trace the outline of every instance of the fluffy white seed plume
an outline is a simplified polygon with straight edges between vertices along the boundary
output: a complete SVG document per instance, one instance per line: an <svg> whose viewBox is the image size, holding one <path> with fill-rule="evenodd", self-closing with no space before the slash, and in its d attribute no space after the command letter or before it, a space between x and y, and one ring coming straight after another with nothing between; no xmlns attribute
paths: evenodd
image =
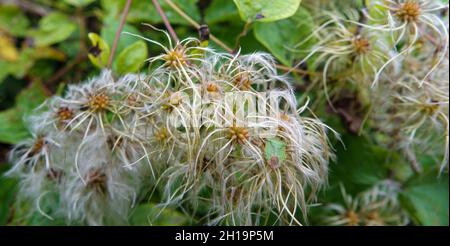
<svg viewBox="0 0 450 246"><path fill-rule="evenodd" d="M160 44L165 53L150 59L150 75L128 75L117 78L108 70L84 83L70 85L64 96L51 98L30 117L29 124L34 133L33 138L17 146L11 155L14 166L10 172L22 178L22 194L37 201L37 210L48 218L63 217L70 223L85 223L93 225L126 223L130 209L144 196L158 189L162 194L161 207L177 205L186 211L207 203L208 210L203 214L205 223L212 223L244 225L259 224L273 216L275 224L301 224L306 221L307 205L315 196L316 191L326 183L329 159L333 156L326 134L328 128L318 120L304 116L307 105L299 106L287 77L278 75L273 58L267 54L236 55L217 53L209 49L200 47L197 39L188 39L167 48ZM40 202L49 192L58 196L60 203L51 208L41 208Z"/></svg>
<svg viewBox="0 0 450 246"><path fill-rule="evenodd" d="M405 211L401 208L398 195L401 190L399 184L391 180L385 180L379 182L369 189L355 196L348 195L343 185L340 186L343 199L343 203L333 203L325 206L325 212L327 215L323 217L323 224L335 226L339 225L354 226L382 226L386 225L391 226L403 226L408 224L409 220Z"/></svg>

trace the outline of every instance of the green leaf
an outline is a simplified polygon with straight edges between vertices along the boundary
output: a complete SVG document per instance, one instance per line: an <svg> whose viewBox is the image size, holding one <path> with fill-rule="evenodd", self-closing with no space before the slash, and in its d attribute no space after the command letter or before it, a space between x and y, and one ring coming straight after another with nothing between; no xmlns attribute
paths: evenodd
<svg viewBox="0 0 450 246"><path fill-rule="evenodd" d="M186 216L175 210L174 209L166 208L161 211L161 209L155 205L150 203L151 204L143 204L137 207L134 211L130 218L131 225L140 225L169 226L177 226L186 225L189 220Z"/></svg>
<svg viewBox="0 0 450 246"><path fill-rule="evenodd" d="M292 50L294 47L302 42L313 32L314 28L313 20L309 12L301 6L296 13L292 16L290 18L275 22L269 23L255 23L254 30L254 34L257 40L261 43L281 62L286 65L291 66L296 60L303 58L306 54L306 52L293 52ZM316 43L316 39L311 38L298 47L294 50L306 50Z"/></svg>
<svg viewBox="0 0 450 246"><path fill-rule="evenodd" d="M5 31L9 33L14 36L18 36L20 37L25 36L30 23L22 10L16 6L12 5L0 5L0 29Z"/></svg>
<svg viewBox="0 0 450 246"><path fill-rule="evenodd" d="M103 27L101 31L101 38L111 47L112 47L115 35L118 28L120 24L120 21L116 19L112 16L110 16L104 20ZM133 36L123 33L126 32L132 33L138 35L142 35L140 31L133 26L129 25L130 24L125 24L123 28L122 33L119 40L116 51L116 54L120 54L121 51L127 47L135 42L137 38Z"/></svg>
<svg viewBox="0 0 450 246"><path fill-rule="evenodd" d="M371 187L371 186L387 177L387 169L384 167L389 160L389 151L385 149L375 146L369 142L365 139L367 138L350 135L346 135L342 138L345 148L340 142L337 146L337 158L336 162L330 166L330 184L337 185L342 182L350 194L355 194Z"/></svg>
<svg viewBox="0 0 450 246"><path fill-rule="evenodd" d="M67 3L74 6L79 7L84 7L94 2L96 0L63 0Z"/></svg>
<svg viewBox="0 0 450 246"><path fill-rule="evenodd" d="M43 59L51 59L55 60L62 61L66 59L66 55L62 52L58 50L51 47L39 47L33 48L25 47L20 53L17 61L9 63L7 67L3 67L1 68L7 70L8 74L12 74L16 78L20 79L24 77L27 73L35 64L36 60Z"/></svg>
<svg viewBox="0 0 450 246"><path fill-rule="evenodd" d="M16 98L16 108L23 114L29 113L30 112L43 103L47 97L48 93L47 91L41 82L35 81L33 82L32 82L30 86L19 93Z"/></svg>
<svg viewBox="0 0 450 246"><path fill-rule="evenodd" d="M281 1L265 0L233 0L239 11L241 18L245 21L251 21L270 22L287 18L293 15L297 10L302 0L285 0Z"/></svg>
<svg viewBox="0 0 450 246"><path fill-rule="evenodd" d="M35 49L29 48L25 48L25 49L21 51L19 57L18 61L10 63L9 66L9 72L16 78L20 79L24 77L29 69L34 65L35 60L33 56L33 50Z"/></svg>
<svg viewBox="0 0 450 246"><path fill-rule="evenodd" d="M17 181L14 179L8 178L3 175L3 173L0 173L0 225L5 225L8 221L9 218L11 214L11 207L13 204L15 199L15 195L17 186ZM0 166L7 166L4 164L0 164Z"/></svg>
<svg viewBox="0 0 450 246"><path fill-rule="evenodd" d="M275 156L277 164L276 165L283 163L286 158L286 144L278 138L271 138L273 139L268 139L265 146L265 156L266 160L271 161Z"/></svg>
<svg viewBox="0 0 450 246"><path fill-rule="evenodd" d="M36 46L46 46L54 44L62 41L66 39L74 32L76 28L76 24L67 16L62 13L57 12L53 12L40 20L39 25L39 29L35 30L31 30L27 33L34 39Z"/></svg>
<svg viewBox="0 0 450 246"><path fill-rule="evenodd" d="M8 144L17 144L22 140L30 136L28 131L24 125L22 120L22 116L20 111L14 108L3 111L0 112L0 142Z"/></svg>
<svg viewBox="0 0 450 246"><path fill-rule="evenodd" d="M228 0L214 0L211 4L205 11L205 22L210 26L216 23L224 21L231 21L235 20L239 18L239 14L238 10L236 6L232 1Z"/></svg>
<svg viewBox="0 0 450 246"><path fill-rule="evenodd" d="M29 132L26 128L22 117L30 112L44 101L46 97L46 91L41 82L34 82L27 88L22 91L16 98L16 107L0 112L0 142L10 144L16 144L29 136Z"/></svg>
<svg viewBox="0 0 450 246"><path fill-rule="evenodd" d="M131 5L127 18L127 22L139 24L144 22L145 23L155 24L162 23L162 19L154 7L151 1L147 0L134 0ZM200 15L196 4L198 0L171 0L175 4L194 20L199 21ZM105 10L107 16L119 16L125 5L126 0L117 0L113 1L107 0L102 0L101 3L102 8ZM171 24L180 24L190 26L190 24L176 12L164 1L159 1L162 8Z"/></svg>
<svg viewBox="0 0 450 246"><path fill-rule="evenodd" d="M18 52L15 43L14 39L13 39L6 34L2 34L0 31L0 60L3 60L11 62L17 61L18 57Z"/></svg>
<svg viewBox="0 0 450 246"><path fill-rule="evenodd" d="M145 42L141 40L139 40L122 51L117 58L115 65L116 70L119 74L123 74L130 73L138 71L141 66L147 58L147 46Z"/></svg>
<svg viewBox="0 0 450 246"><path fill-rule="evenodd" d="M107 66L108 64L110 54L110 50L109 46L98 34L94 33L89 33L88 36L94 49L95 49L95 53L90 53L89 52L88 57L93 64L99 68L103 68Z"/></svg>
<svg viewBox="0 0 450 246"><path fill-rule="evenodd" d="M401 201L413 220L417 224L428 226L449 226L449 179L448 174L438 178L436 172L431 172L420 177L416 177L406 184L404 190L401 194Z"/></svg>
<svg viewBox="0 0 450 246"><path fill-rule="evenodd" d="M0 61L0 85L6 77L10 74L10 66L9 64L11 63L1 60Z"/></svg>

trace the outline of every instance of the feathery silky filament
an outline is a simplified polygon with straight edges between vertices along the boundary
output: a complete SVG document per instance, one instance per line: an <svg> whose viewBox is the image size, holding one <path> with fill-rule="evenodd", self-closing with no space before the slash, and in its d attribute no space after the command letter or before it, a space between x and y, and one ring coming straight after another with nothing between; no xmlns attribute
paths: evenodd
<svg viewBox="0 0 450 246"><path fill-rule="evenodd" d="M409 221L408 217L400 205L399 194L401 191L400 184L392 180L384 180L377 183L372 187L356 196L352 196L347 194L344 186L340 186L343 199L343 204L335 203L328 204L324 208L323 224L337 226L337 225L356 226L394 226L407 225Z"/></svg>
<svg viewBox="0 0 450 246"><path fill-rule="evenodd" d="M339 113L334 104L338 99L342 91L349 90L355 93L368 112L361 112L370 127L385 134L379 142L389 148L394 148L400 152L416 171L420 172L421 166L416 153L425 153L437 157L441 172L448 169L449 122L448 109L449 102L448 89L449 40L448 35L448 5L439 0L372 0L363 2L359 8L352 2L321 1L306 1L306 6L311 9L318 26L313 33L291 48L293 52L306 52L300 49L308 41L313 39L317 40L316 44L308 49L309 53L299 64L309 61L309 68L319 71L319 76L310 77L314 85L322 85L322 89L318 90L318 96L326 98L332 110ZM363 130L364 124L360 125L359 133Z"/></svg>
<svg viewBox="0 0 450 246"><path fill-rule="evenodd" d="M69 223L85 223L93 225L126 223L130 210L146 195L155 190L161 191L161 208L174 205L193 210L203 207L204 224L260 225L270 217L278 224L300 224L306 220L307 203L326 182L329 161L333 154L326 135L327 127L317 119L299 116L308 106L297 108L298 103L286 77L278 75L272 58L268 54L234 55L219 53L200 47L197 39L187 39L168 48L158 43L164 50L164 54L148 59L150 66L150 74L130 74L116 79L109 70L102 71L100 75L80 84L70 85L63 97L53 96L26 119L33 138L17 145L10 154L14 165L8 173L21 178L20 196L34 201L36 210L50 219L62 217ZM366 45L358 40L360 52L364 52Z"/></svg>

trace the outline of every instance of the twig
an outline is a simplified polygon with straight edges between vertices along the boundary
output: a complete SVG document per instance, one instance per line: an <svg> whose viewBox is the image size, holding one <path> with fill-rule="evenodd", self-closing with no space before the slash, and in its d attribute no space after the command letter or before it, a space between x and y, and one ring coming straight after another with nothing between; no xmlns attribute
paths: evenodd
<svg viewBox="0 0 450 246"><path fill-rule="evenodd" d="M80 52L85 53L83 52L87 52L87 46L85 41L86 33L86 22L85 18L83 14L83 9L80 7L76 9L76 14L79 24L80 42Z"/></svg>
<svg viewBox="0 0 450 246"><path fill-rule="evenodd" d="M164 23L164 24L169 32L169 33L173 40L177 43L179 42L179 40L176 34L167 17L159 4L157 0L152 0L153 4L155 7L158 13L162 19Z"/></svg>
<svg viewBox="0 0 450 246"><path fill-rule="evenodd" d="M122 14L119 26L115 34L113 44L109 58L108 64L108 68L111 68L115 52L117 48L121 33L127 17L132 0L127 0L126 4L122 13Z"/></svg>
<svg viewBox="0 0 450 246"><path fill-rule="evenodd" d="M163 0L175 11L184 19L197 29L201 27L199 23L198 23L190 17L182 10L175 4L170 0ZM304 75L306 74L311 75L315 75L315 74L305 70L303 70L296 68L292 68L282 65L277 64L276 67L281 70L288 72L289 71ZM227 45L212 34L210 34L210 39L216 43L218 45L225 50L230 53L233 53L233 49L228 46Z"/></svg>
<svg viewBox="0 0 450 246"><path fill-rule="evenodd" d="M182 10L175 4L170 0L163 0L175 11L184 19L197 29L199 29L201 25L191 18ZM233 52L233 49L229 47L224 43L218 39L218 38L211 34L210 35L210 39L213 41L222 48L228 52L231 53Z"/></svg>
<svg viewBox="0 0 450 246"><path fill-rule="evenodd" d="M57 71L47 82L48 85L52 85L53 83L57 82L67 73L75 66L83 61L87 58L87 55L84 53L79 53L75 59L71 62Z"/></svg>
<svg viewBox="0 0 450 246"><path fill-rule="evenodd" d="M251 21L247 21L245 24L243 29L236 39L234 48L234 52L233 52L234 54L237 50L239 48L241 39L246 36L253 22Z"/></svg>
<svg viewBox="0 0 450 246"><path fill-rule="evenodd" d="M21 0L0 0L0 3L5 4L13 4L28 12L36 14L42 16L48 15L51 11L51 10L38 4L29 1Z"/></svg>

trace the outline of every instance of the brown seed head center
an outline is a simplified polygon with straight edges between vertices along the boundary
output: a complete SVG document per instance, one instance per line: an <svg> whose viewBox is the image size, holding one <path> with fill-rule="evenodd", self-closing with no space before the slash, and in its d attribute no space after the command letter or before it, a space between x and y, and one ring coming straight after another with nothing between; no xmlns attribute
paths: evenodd
<svg viewBox="0 0 450 246"><path fill-rule="evenodd" d="M359 54L365 54L369 51L371 46L369 40L368 40L364 38L358 37L353 40L353 45L356 53Z"/></svg>
<svg viewBox="0 0 450 246"><path fill-rule="evenodd" d="M401 4L399 8L396 12L396 16L401 20L407 22L416 22L418 19L421 13L420 4L416 2L412 1L408 1L402 4Z"/></svg>
<svg viewBox="0 0 450 246"><path fill-rule="evenodd" d="M110 98L107 95L103 94L96 94L98 95L91 96L89 99L88 105L89 109L95 112L106 110L110 102Z"/></svg>
<svg viewBox="0 0 450 246"><path fill-rule="evenodd" d="M217 84L213 82L209 82L208 84L207 82L206 88L207 92L214 93L215 93L219 91L219 88Z"/></svg>
<svg viewBox="0 0 450 246"><path fill-rule="evenodd" d="M346 216L348 220L348 225L354 226L358 225L360 220L359 221L359 217L358 214L351 210L347 212Z"/></svg>
<svg viewBox="0 0 450 246"><path fill-rule="evenodd" d="M245 73L241 73L234 77L234 85L240 90L247 91L251 89L252 82L251 81L250 76L248 73L244 72Z"/></svg>
<svg viewBox="0 0 450 246"><path fill-rule="evenodd" d="M435 114L439 109L439 104L433 103L422 104L423 110L424 110L426 114L431 115Z"/></svg>
<svg viewBox="0 0 450 246"><path fill-rule="evenodd" d="M379 213L377 211L373 211L367 214L367 220L374 221L375 221L379 222L381 218L380 217Z"/></svg>
<svg viewBox="0 0 450 246"><path fill-rule="evenodd" d="M107 189L107 178L106 174L103 171L99 170L93 170L89 172L87 176L87 186L91 189L93 189L98 192L102 194L105 194Z"/></svg>
<svg viewBox="0 0 450 246"><path fill-rule="evenodd" d="M37 138L30 151L29 155L32 156L36 155L37 154L41 151L45 144L45 140L41 137L40 137L38 138Z"/></svg>
<svg viewBox="0 0 450 246"><path fill-rule="evenodd" d="M57 111L57 117L59 121L59 122L63 122L69 120L73 118L73 111L67 107L60 107Z"/></svg>
<svg viewBox="0 0 450 246"><path fill-rule="evenodd" d="M162 59L166 61L166 65L172 68L174 68L185 65L187 62L187 60L184 53L184 49L179 47L176 47L168 52Z"/></svg>
<svg viewBox="0 0 450 246"><path fill-rule="evenodd" d="M168 139L169 135L168 130L166 128L162 128L158 130L154 133L154 139L155 137L156 141L160 142L164 142Z"/></svg>
<svg viewBox="0 0 450 246"><path fill-rule="evenodd" d="M241 144L244 144L249 137L249 132L247 128L241 127L233 126L228 128L228 138L232 140L233 142Z"/></svg>

